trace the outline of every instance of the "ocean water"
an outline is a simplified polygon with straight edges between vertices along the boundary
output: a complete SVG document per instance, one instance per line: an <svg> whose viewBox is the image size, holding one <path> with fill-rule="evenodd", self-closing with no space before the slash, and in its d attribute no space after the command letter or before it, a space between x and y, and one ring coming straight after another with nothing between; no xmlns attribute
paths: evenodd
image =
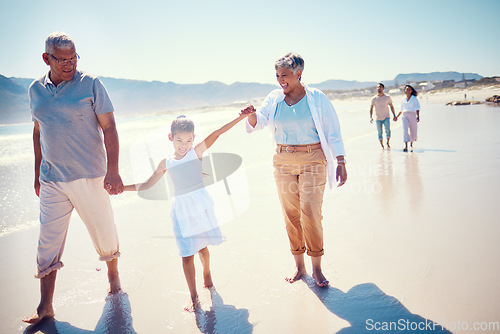
<svg viewBox="0 0 500 334"><path fill-rule="evenodd" d="M18 124L14 125L0 125L0 236L38 226L39 202L34 192L33 185L34 181L32 135L32 124ZM132 118L122 118L116 113L117 125L120 138L120 173L125 183L140 182L146 180L155 169L159 161L172 152L172 147L167 136L171 122L178 114L151 115ZM369 99L345 101L333 101L341 123L343 138L347 145L351 141L367 136L373 136L374 149L378 148L375 125L369 123ZM220 107L207 110L189 110L181 112L195 120L197 139L201 139L210 132L236 117L239 110ZM169 200L167 183L155 186L149 194L128 193L112 197L113 207L117 208L132 202L142 200L146 197L153 200ZM226 140L224 145L217 147L217 151L239 153L237 145L246 135L241 124L240 128L230 130L233 140ZM449 112L450 108L442 105L423 106L423 115L428 112ZM471 113L480 108L489 108L485 106L461 106L460 112ZM393 134L392 148L402 146L401 140ZM243 163L253 163L248 155L242 154ZM220 184L211 191L224 193L224 187ZM244 185L236 184L232 186L234 196L234 189L245 189ZM244 178L244 166L239 171L239 178ZM401 122L390 124L394 130L400 126ZM226 192L230 191L225 183ZM266 141L270 149L270 142Z"/></svg>

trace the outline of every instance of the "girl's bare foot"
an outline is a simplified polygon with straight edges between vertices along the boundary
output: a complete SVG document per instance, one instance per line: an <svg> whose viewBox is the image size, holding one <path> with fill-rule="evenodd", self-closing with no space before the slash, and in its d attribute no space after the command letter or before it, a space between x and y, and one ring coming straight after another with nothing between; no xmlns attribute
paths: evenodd
<svg viewBox="0 0 500 334"><path fill-rule="evenodd" d="M213 288L213 283L210 270L208 273L204 273L204 284L203 288L210 289L212 286Z"/></svg>
<svg viewBox="0 0 500 334"><path fill-rule="evenodd" d="M195 297L191 299L191 300L185 308L184 306L184 310L188 312L195 312L196 309L200 304L198 297L198 296Z"/></svg>
<svg viewBox="0 0 500 334"><path fill-rule="evenodd" d="M33 316L24 318L22 320L23 322L31 324L36 324L42 321L42 320L54 317L54 311L52 307L52 305L51 305L44 308L39 306Z"/></svg>
<svg viewBox="0 0 500 334"><path fill-rule="evenodd" d="M297 268L297 270L295 274L293 276L285 278L285 282L286 281L290 283L293 283L299 280L305 275L306 275L306 271L305 267L300 267L302 268Z"/></svg>
<svg viewBox="0 0 500 334"><path fill-rule="evenodd" d="M316 269L314 270L313 271L313 276L312 276L315 280L317 285L320 287L324 287L328 286L329 282L325 277L322 272L321 269Z"/></svg>

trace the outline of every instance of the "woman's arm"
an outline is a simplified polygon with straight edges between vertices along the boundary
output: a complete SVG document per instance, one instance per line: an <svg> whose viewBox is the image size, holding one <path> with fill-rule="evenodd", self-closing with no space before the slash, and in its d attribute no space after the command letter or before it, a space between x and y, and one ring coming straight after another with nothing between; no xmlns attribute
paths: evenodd
<svg viewBox="0 0 500 334"><path fill-rule="evenodd" d="M124 191L140 191L149 189L159 181L165 173L167 169L166 166L166 159L163 159L159 164L157 168L146 182L142 183L133 184L124 186Z"/></svg>
<svg viewBox="0 0 500 334"><path fill-rule="evenodd" d="M336 179L337 183L338 181L339 183L337 187L340 187L346 183L347 179L347 172L345 164L345 160L343 155L336 156L337 160Z"/></svg>
<svg viewBox="0 0 500 334"><path fill-rule="evenodd" d="M420 112L420 104L417 98L415 96L415 106L417 117L417 122L421 121L420 120L419 114Z"/></svg>
<svg viewBox="0 0 500 334"><path fill-rule="evenodd" d="M268 125L270 118L270 114L275 112L276 103L280 99L284 98L284 96L281 89L276 89L268 94L268 95L264 100L258 111L249 115L248 120L246 123L246 129L247 133L262 129ZM253 109L253 106L249 105L247 107L251 106Z"/></svg>
<svg viewBox="0 0 500 334"><path fill-rule="evenodd" d="M255 127L257 123L257 117L255 113L248 115L248 121L249 125L253 128L255 128ZM253 109L253 106L252 107Z"/></svg>
<svg viewBox="0 0 500 334"><path fill-rule="evenodd" d="M196 145L195 150L197 154L197 156L201 159L202 156L204 151L205 151L212 146L214 142L218 139L218 137L229 130L235 125L247 116L248 115L242 112L237 118L218 129L213 132L204 139L204 141Z"/></svg>

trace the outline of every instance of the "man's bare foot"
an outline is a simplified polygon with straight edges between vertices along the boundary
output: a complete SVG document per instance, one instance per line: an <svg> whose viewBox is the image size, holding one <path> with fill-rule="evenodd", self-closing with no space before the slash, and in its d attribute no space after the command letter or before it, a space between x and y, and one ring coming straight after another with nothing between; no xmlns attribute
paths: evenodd
<svg viewBox="0 0 500 334"><path fill-rule="evenodd" d="M324 287L328 286L329 282L324 276L321 270L321 269L317 270L314 270L313 276L312 276L315 280L317 285L320 287Z"/></svg>
<svg viewBox="0 0 500 334"><path fill-rule="evenodd" d="M297 268L297 270L295 274L293 276L285 278L285 282L286 281L290 283L293 283L301 279L307 273L305 268Z"/></svg>
<svg viewBox="0 0 500 334"><path fill-rule="evenodd" d="M197 295L196 297L192 298L188 305L185 307L184 308L185 311L190 312L195 312L196 308L200 305L200 303Z"/></svg>
<svg viewBox="0 0 500 334"><path fill-rule="evenodd" d="M212 286L213 288L213 283L211 275L211 273L209 270L208 274L205 274L204 272L204 284L203 288L210 289Z"/></svg>
<svg viewBox="0 0 500 334"><path fill-rule="evenodd" d="M43 309L40 307L37 308L37 312L34 313L33 316L24 318L22 320L23 322L31 324L36 324L42 321L42 320L54 317L54 311L52 307L53 306L46 307L48 308Z"/></svg>

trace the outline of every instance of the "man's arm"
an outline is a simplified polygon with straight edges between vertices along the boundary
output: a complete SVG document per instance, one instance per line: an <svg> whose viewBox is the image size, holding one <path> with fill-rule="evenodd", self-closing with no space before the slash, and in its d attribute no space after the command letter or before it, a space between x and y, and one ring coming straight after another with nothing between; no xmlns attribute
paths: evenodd
<svg viewBox="0 0 500 334"><path fill-rule="evenodd" d="M109 112L101 115L97 115L98 120L103 132L104 138L104 144L106 149L107 159L107 171L104 182L104 186L108 193L112 195L123 193L123 184L119 172L119 141L113 112Z"/></svg>
<svg viewBox="0 0 500 334"><path fill-rule="evenodd" d="M373 116L372 118L373 112L373 103L370 107L370 123L373 123Z"/></svg>
<svg viewBox="0 0 500 334"><path fill-rule="evenodd" d="M40 190L39 175L40 177L40 169L42 157L40 138L39 123L35 121L34 123L33 136L34 158L35 156L34 167L35 178L34 183L34 187L36 195L39 196Z"/></svg>
<svg viewBox="0 0 500 334"><path fill-rule="evenodd" d="M393 115L393 121L397 121L397 117L395 113L395 109L392 103L389 103L389 105Z"/></svg>

